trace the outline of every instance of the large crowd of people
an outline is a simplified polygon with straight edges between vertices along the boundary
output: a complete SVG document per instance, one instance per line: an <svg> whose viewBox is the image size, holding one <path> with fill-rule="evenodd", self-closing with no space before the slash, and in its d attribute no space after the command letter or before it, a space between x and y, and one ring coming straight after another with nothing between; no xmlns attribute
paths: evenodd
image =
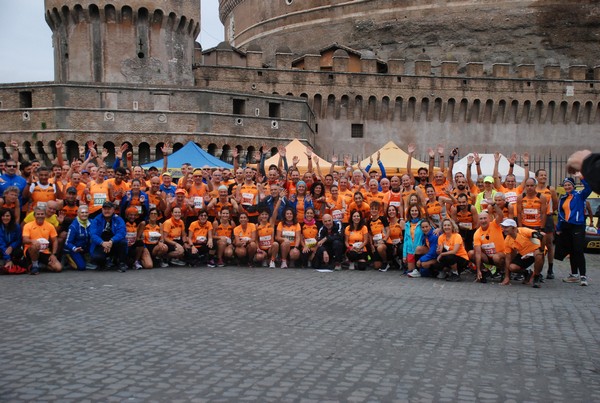
<svg viewBox="0 0 600 403"><path fill-rule="evenodd" d="M538 288L545 279L553 279L554 243L557 236L557 260L569 255L572 272L564 281L588 286L582 236L586 222L585 200L592 190L582 177L583 190L576 190L574 178L564 178L564 195L559 198L542 168L529 178L528 154L522 155L526 177L519 183L512 172L517 156L511 155L509 172L499 172L500 154L496 154L493 175L481 176L479 154L469 154L467 172L452 174L457 149L449 151L446 165L443 145L429 151L429 168L421 168L413 176L409 157L406 174L389 176L379 158L364 167L351 165L349 158L332 158L332 167L323 173L317 157L308 147L305 152L308 162L305 173L298 170L298 156L287 157L285 147L279 147L279 164L265 167L265 154L260 154L257 168L240 166L234 149L234 169L195 167L189 162L181 166L181 177L176 182L167 169L169 146L163 147L164 165L146 170L132 164L132 155L125 144L118 151L114 165L106 166L107 150L97 151L95 142L89 142L72 161L63 161L63 143L57 140L57 158L50 168L22 158L14 142L10 160L0 160L0 247L2 272L39 274L42 270L57 272L64 270L129 270L176 266L221 267L229 264L275 268L308 267L327 270L399 270L410 278L431 277L460 282L462 272L472 271L481 284L494 279L505 285L518 281ZM479 176L471 178L471 165L475 164ZM413 144L407 146L410 157L417 151ZM440 166L434 167L436 156Z"/></svg>

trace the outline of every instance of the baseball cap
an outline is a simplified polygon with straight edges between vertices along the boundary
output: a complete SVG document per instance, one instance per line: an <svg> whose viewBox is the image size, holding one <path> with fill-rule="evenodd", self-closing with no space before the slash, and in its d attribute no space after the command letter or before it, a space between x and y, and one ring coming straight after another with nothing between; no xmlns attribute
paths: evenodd
<svg viewBox="0 0 600 403"><path fill-rule="evenodd" d="M502 227L517 227L517 225L516 221L512 219L507 218L503 220L501 224Z"/></svg>
<svg viewBox="0 0 600 403"><path fill-rule="evenodd" d="M102 206L102 208L114 208L114 204L113 203L109 201L105 201Z"/></svg>
<svg viewBox="0 0 600 403"><path fill-rule="evenodd" d="M484 183L486 182L490 183L494 183L494 178L491 176L486 176L484 179Z"/></svg>
<svg viewBox="0 0 600 403"><path fill-rule="evenodd" d="M67 188L66 192L69 193L77 193L77 191L75 187L70 187L68 188Z"/></svg>
<svg viewBox="0 0 600 403"><path fill-rule="evenodd" d="M187 195L187 191L186 190L182 188L178 188L175 192L175 194L182 194Z"/></svg>

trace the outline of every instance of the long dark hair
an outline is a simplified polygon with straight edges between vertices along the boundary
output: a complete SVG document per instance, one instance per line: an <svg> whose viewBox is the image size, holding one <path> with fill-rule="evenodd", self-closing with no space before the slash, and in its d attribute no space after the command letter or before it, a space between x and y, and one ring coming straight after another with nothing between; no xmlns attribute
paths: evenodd
<svg viewBox="0 0 600 403"><path fill-rule="evenodd" d="M9 213L11 218L9 222L5 227L6 230L11 232L15 230L17 227L15 215L12 209L2 208L0 210L0 217L1 217L8 212Z"/></svg>
<svg viewBox="0 0 600 403"><path fill-rule="evenodd" d="M362 214L361 213L358 209L353 209L350 214L350 216L349 225L351 230L357 231L361 230L364 225L364 219ZM360 217L360 220L358 224L355 224L352 218L355 213L358 213Z"/></svg>

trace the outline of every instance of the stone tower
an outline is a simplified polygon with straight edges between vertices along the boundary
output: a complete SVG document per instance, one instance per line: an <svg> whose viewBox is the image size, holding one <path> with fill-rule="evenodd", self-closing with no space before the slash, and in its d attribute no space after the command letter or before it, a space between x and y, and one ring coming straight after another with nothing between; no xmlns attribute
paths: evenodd
<svg viewBox="0 0 600 403"><path fill-rule="evenodd" d="M192 70L195 40L200 30L200 2L192 0L137 0L121 1L99 0L45 0L46 20L53 33L55 82L125 83L192 86L194 82Z"/></svg>
<svg viewBox="0 0 600 403"><path fill-rule="evenodd" d="M550 61L564 67L574 64L594 65L600 58L598 43L600 36L600 2L593 0L471 0L467 1L445 0L394 1L386 0L220 0L220 18L224 25L226 40L236 47L245 49L252 44L260 47L266 55L274 54L278 47L287 45L298 55L311 54L336 42L360 51L373 51L379 58L387 59L395 55L414 60L424 51L434 60L456 60L463 64L470 61L507 62L515 65L532 61L539 69Z"/></svg>

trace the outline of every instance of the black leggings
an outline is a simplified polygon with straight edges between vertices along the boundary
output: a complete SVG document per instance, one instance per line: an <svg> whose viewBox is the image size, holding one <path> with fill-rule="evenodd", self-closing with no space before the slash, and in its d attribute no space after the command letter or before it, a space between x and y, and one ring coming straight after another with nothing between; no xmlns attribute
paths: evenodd
<svg viewBox="0 0 600 403"><path fill-rule="evenodd" d="M557 245L555 256L558 255L557 260L562 260L566 255L570 255L570 259L571 273L574 274L586 275L586 263L584 251L585 243L585 225L574 225L563 222L561 225L561 232L556 241Z"/></svg>

